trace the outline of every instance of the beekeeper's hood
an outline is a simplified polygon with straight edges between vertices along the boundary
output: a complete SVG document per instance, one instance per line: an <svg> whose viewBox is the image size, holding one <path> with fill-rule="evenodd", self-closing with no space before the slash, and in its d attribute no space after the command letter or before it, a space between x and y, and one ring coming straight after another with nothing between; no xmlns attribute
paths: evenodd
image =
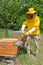
<svg viewBox="0 0 43 65"><path fill-rule="evenodd" d="M37 11L34 10L34 8L29 8L28 12L25 14L33 14L37 12Z"/></svg>

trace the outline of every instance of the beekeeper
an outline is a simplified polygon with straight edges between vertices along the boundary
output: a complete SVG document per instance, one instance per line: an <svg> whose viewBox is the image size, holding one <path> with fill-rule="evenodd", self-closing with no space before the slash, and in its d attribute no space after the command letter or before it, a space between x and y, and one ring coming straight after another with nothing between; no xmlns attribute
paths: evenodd
<svg viewBox="0 0 43 65"><path fill-rule="evenodd" d="M25 43L26 44L27 54L30 55L30 43L31 39L33 39L35 47L35 55L37 55L39 50L39 46L38 45L40 37L40 28L39 30L40 24L40 20L38 14L38 12L33 9L35 8L29 8L28 12L26 13L27 19L26 18L25 23L24 21L21 29L21 33L25 35L26 37L27 35L27 39ZM25 32L24 30L27 26L27 31Z"/></svg>

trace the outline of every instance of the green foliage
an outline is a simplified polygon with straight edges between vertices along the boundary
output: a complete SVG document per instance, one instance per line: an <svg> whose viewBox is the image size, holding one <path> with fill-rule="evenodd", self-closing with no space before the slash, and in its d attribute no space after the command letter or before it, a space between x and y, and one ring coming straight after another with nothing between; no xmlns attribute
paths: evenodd
<svg viewBox="0 0 43 65"><path fill-rule="evenodd" d="M30 7L34 7L38 12L41 20L41 24L40 28L43 29L43 0L0 0L0 28L4 28L8 29L11 28L9 29L19 30L21 27L24 20L25 22L26 16L26 14L25 14Z"/></svg>

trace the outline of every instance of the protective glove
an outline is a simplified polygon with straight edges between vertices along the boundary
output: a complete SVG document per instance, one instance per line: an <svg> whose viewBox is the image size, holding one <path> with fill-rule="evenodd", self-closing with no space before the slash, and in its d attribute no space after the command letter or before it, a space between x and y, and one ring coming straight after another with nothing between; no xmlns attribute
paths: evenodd
<svg viewBox="0 0 43 65"><path fill-rule="evenodd" d="M29 30L28 32L25 33L25 36L31 35L30 34Z"/></svg>
<svg viewBox="0 0 43 65"><path fill-rule="evenodd" d="M21 34L25 34L25 31L23 30L21 30Z"/></svg>

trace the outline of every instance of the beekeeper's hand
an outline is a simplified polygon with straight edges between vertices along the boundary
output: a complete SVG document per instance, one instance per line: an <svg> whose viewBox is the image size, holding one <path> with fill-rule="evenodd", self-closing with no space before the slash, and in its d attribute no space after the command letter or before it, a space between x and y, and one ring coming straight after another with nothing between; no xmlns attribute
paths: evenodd
<svg viewBox="0 0 43 65"><path fill-rule="evenodd" d="M21 34L25 34L25 31L23 30L21 30Z"/></svg>
<svg viewBox="0 0 43 65"><path fill-rule="evenodd" d="M25 36L31 35L30 34L29 30L28 32L25 33Z"/></svg>

